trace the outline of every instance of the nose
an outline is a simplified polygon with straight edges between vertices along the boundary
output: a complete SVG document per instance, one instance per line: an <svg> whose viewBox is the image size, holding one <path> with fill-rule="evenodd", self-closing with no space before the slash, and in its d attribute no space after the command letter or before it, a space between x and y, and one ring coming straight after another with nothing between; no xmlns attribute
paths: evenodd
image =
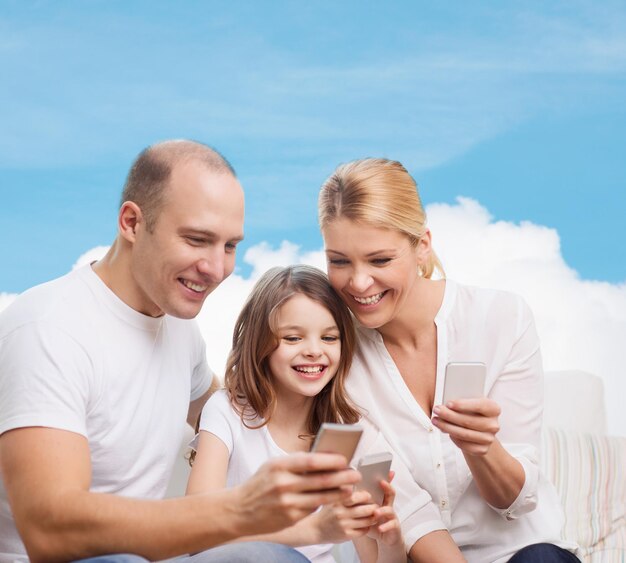
<svg viewBox="0 0 626 563"><path fill-rule="evenodd" d="M350 285L351 289L353 289L355 293L362 293L366 291L372 284L373 280L371 276L368 271L364 268L355 268L350 277Z"/></svg>
<svg viewBox="0 0 626 563"><path fill-rule="evenodd" d="M306 342L306 346L303 353L307 358L317 358L321 356L322 352L319 340L317 339L308 339Z"/></svg>
<svg viewBox="0 0 626 563"><path fill-rule="evenodd" d="M197 263L197 271L214 283L220 283L227 277L230 272L227 269L224 251L212 250L211 252L207 252Z"/></svg>

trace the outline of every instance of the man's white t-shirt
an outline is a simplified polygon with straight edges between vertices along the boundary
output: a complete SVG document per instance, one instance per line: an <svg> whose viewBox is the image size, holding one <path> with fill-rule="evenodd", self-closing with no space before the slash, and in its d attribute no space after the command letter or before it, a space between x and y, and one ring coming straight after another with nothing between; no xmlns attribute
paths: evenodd
<svg viewBox="0 0 626 563"><path fill-rule="evenodd" d="M89 265L63 277L25 292L0 315L0 434L16 428L40 426L71 431L86 437L90 448L92 471L91 491L140 498L160 498L164 495L184 431L189 403L206 392L213 376L207 364L204 343L195 322L166 315L158 318L148 317L127 306L103 283ZM4 487L0 481L0 562L26 560L25 550L14 527Z"/></svg>
<svg viewBox="0 0 626 563"><path fill-rule="evenodd" d="M511 506L501 509L492 507L481 497L462 452L447 435L439 431L411 394L378 331L359 327L358 334L359 347L345 385L350 397L365 413L365 418L377 426L410 471L415 482L429 493L438 516L430 524L446 527L469 563L503 563L518 550L533 543L548 542L573 550L576 544L562 539L560 533L565 519L555 489L539 471L539 458L543 401L543 374L539 344L531 312L521 298L507 292L463 286L447 279L443 302L435 319L437 334L437 356L435 404L441 404L446 364L450 362L484 362L487 368L485 394L501 406L499 439L506 450L522 464L526 477L522 490ZM397 475L393 486L403 487L404 475ZM424 519L430 513L423 511Z"/></svg>

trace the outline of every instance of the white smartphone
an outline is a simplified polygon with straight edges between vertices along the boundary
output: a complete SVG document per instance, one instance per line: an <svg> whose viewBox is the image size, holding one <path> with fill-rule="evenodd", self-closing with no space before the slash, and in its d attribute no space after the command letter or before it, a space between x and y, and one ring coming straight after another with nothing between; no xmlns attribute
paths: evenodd
<svg viewBox="0 0 626 563"><path fill-rule="evenodd" d="M357 447L364 429L359 424L347 424L323 423L320 428L311 449L312 452L329 453L337 453L343 455L347 460L349 464Z"/></svg>
<svg viewBox="0 0 626 563"><path fill-rule="evenodd" d="M446 365L442 405L452 400L483 397L486 374L486 365L481 362L451 362Z"/></svg>
<svg viewBox="0 0 626 563"><path fill-rule="evenodd" d="M393 457L391 452L381 452L379 453L366 455L361 458L356 469L361 473L362 479L359 483L355 485L355 488L365 490L369 492L374 502L379 505L383 504L384 492L380 485L380 480L389 480L389 473Z"/></svg>

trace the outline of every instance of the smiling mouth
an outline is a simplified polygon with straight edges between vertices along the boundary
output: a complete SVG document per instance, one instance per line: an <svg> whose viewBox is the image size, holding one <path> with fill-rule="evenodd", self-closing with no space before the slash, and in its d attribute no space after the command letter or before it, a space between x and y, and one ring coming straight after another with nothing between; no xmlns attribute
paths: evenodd
<svg viewBox="0 0 626 563"><path fill-rule="evenodd" d="M359 297L352 295L351 296L356 302L362 305L374 305L380 302L382 298L388 290L369 296L365 297Z"/></svg>
<svg viewBox="0 0 626 563"><path fill-rule="evenodd" d="M205 292L208 288L208 286L206 285L201 285L179 277L179 281L187 288L196 293L201 293Z"/></svg>
<svg viewBox="0 0 626 563"><path fill-rule="evenodd" d="M293 366L293 369L306 377L314 377L319 375L324 372L327 366L323 365L315 365L313 366Z"/></svg>

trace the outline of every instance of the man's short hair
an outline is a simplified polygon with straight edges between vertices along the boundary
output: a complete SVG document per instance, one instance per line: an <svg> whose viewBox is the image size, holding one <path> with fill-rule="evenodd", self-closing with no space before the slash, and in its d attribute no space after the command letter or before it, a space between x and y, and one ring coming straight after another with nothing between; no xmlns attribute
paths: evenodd
<svg viewBox="0 0 626 563"><path fill-rule="evenodd" d="M120 206L127 201L131 201L140 207L149 232L153 231L158 216L165 199L167 186L174 167L186 161L195 161L204 165L212 172L230 174L235 177L236 173L228 161L215 149L205 144L196 141L186 140L171 140L155 144L143 150L138 156L132 165L125 183L120 202Z"/></svg>

